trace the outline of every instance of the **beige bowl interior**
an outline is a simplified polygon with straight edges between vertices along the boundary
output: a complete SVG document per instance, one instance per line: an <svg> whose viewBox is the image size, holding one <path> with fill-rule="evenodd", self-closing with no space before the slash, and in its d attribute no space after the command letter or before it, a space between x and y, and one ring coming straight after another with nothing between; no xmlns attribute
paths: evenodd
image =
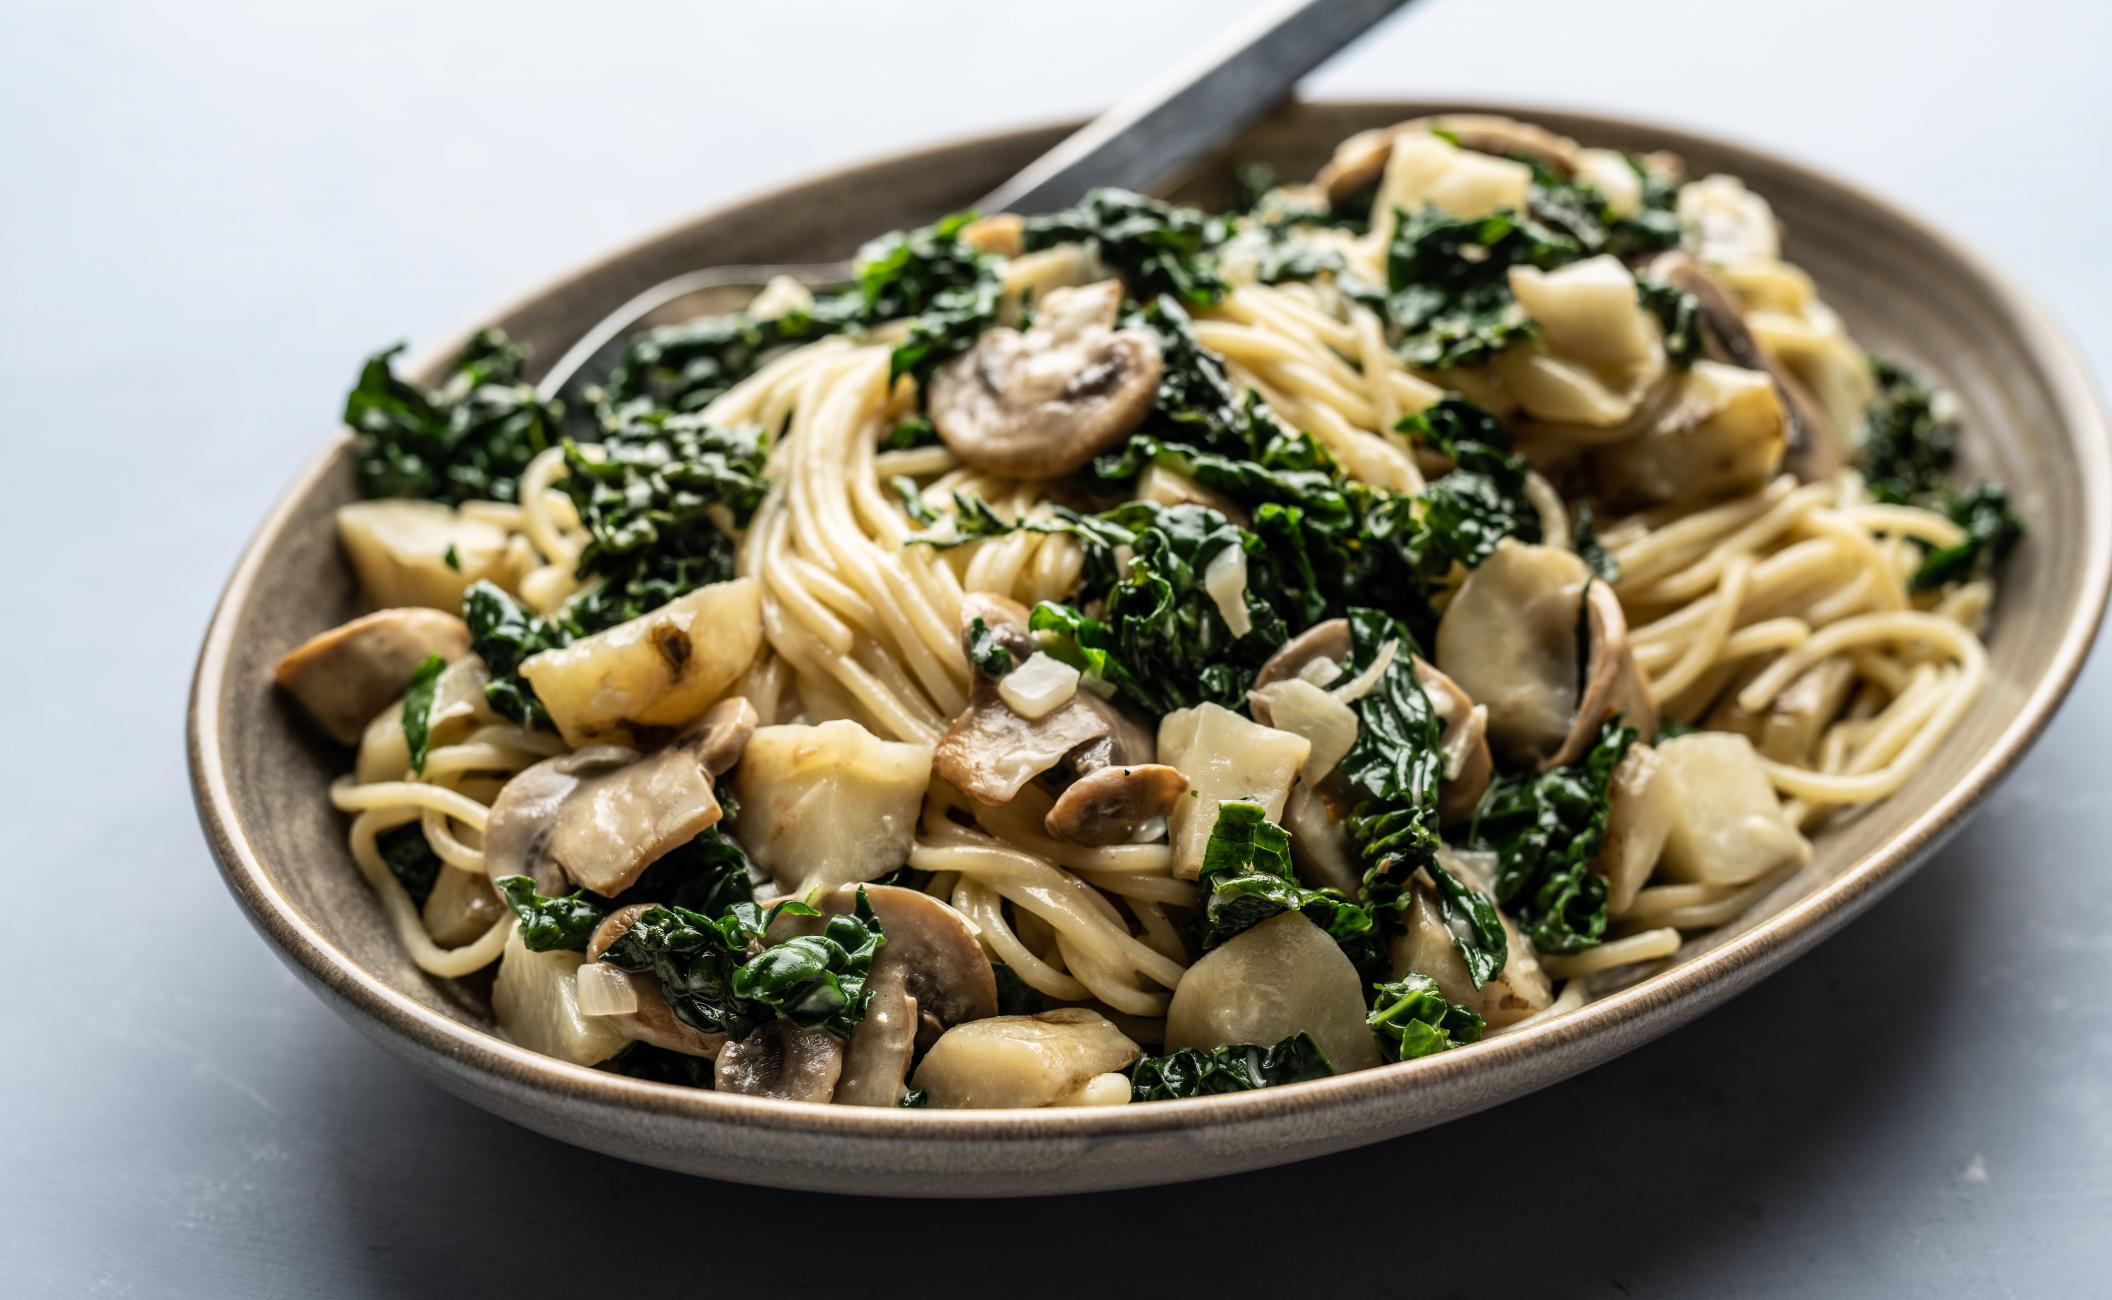
<svg viewBox="0 0 2112 1300"><path fill-rule="evenodd" d="M490 1035L479 989L431 982L402 954L351 863L323 792L349 759L311 734L270 690L270 665L285 649L359 611L356 587L335 546L330 512L354 494L344 443L335 439L274 509L239 566L201 654L190 742L202 818L234 893L283 956L353 1022L457 1093L531 1127L610 1153L677 1169L763 1184L916 1195L1033 1193L1175 1181L1262 1166L1397 1135L1499 1102L1607 1059L1714 1005L1821 938L1903 876L2016 759L2066 691L2102 613L2109 555L2105 427L2078 364L2035 311L1976 261L1914 220L1836 181L1723 142L1606 118L1500 107L1600 145L1679 151L1693 173L1735 172L1772 202L1789 230L1789 250L1866 345L1922 368L1958 393L1966 412L1969 470L2005 481L2032 532L2006 568L1991 641L1993 682L1935 761L1894 798L1823 834L1812 866L1733 924L1691 943L1668 968L1557 1023L1407 1065L1257 1094L1095 1113L879 1113L756 1101L638 1083L535 1058ZM490 318L549 359L593 322L642 288L701 265L835 259L878 232L928 221L985 191L1064 134L1050 127L951 144L819 178L663 231L540 290ZM1344 103L1297 106L1255 132L1233 155L1306 176L1348 132L1458 104ZM1194 177L1183 194L1220 203L1231 192L1229 166Z"/></svg>

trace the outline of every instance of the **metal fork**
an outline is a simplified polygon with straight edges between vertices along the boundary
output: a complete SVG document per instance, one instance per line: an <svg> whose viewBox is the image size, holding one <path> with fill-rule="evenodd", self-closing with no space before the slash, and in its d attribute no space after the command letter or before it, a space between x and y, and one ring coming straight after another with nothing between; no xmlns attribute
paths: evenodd
<svg viewBox="0 0 2112 1300"><path fill-rule="evenodd" d="M1208 158L1289 96L1298 81L1404 4L1407 0L1279 0L1236 27L1189 62L1098 117L974 205L983 214L1044 211L1072 205L1091 188L1109 186L1148 191ZM577 399L586 385L605 379L620 361L627 337L649 318L707 315L706 297L730 306L736 293L751 296L772 279L784 275L812 287L841 284L853 276L851 262L775 265L731 265L702 269L663 282L635 296L591 328L555 363L537 387L542 396Z"/></svg>

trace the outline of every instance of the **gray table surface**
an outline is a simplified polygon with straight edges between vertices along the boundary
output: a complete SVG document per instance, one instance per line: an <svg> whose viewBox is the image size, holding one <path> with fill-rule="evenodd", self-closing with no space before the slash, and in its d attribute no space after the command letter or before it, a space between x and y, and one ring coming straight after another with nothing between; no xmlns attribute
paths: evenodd
<svg viewBox="0 0 2112 1300"><path fill-rule="evenodd" d="M0 443L6 450L4 680L15 683L4 791L14 940L0 946L8 1044L0 1053L0 1292L37 1295L585 1294L623 1283L859 1293L969 1281L999 1292L1236 1284L1247 1295L1372 1284L1433 1294L2101 1294L2112 1292L2112 1019L2104 997L2112 907L2101 734L2112 719L2112 678L2100 660L2037 750L1960 838L1892 898L1792 968L1703 1021L1579 1080L1435 1132L1300 1166L1195 1186L1043 1204L852 1202L742 1189L637 1169L515 1129L423 1084L299 989L225 897L195 827L181 757L182 699L208 608L253 523L328 427L360 355L399 336L430 342L562 266L688 210L868 152L1091 108L1140 83L1244 5L1193 0L755 4L196 3L8 4L0 18ZM2096 357L2112 355L2112 266L2104 250L2112 10L2092 4L1783 0L1756 10L1658 0L1429 0L1319 76L1318 93L1463 93L1637 111L1787 149L1894 195L1977 245L2039 293Z"/></svg>

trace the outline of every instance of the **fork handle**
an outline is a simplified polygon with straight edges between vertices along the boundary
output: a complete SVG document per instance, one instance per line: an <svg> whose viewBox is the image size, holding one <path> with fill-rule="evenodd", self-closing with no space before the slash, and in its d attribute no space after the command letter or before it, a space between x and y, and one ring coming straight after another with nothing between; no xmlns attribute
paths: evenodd
<svg viewBox="0 0 2112 1300"><path fill-rule="evenodd" d="M1044 211L1073 205L1091 188L1107 186L1147 191L1218 152L1241 132L1289 97L1298 81L1400 7L1407 0L1285 0L1265 8L1190 61L1106 112L984 198L977 206L982 213Z"/></svg>

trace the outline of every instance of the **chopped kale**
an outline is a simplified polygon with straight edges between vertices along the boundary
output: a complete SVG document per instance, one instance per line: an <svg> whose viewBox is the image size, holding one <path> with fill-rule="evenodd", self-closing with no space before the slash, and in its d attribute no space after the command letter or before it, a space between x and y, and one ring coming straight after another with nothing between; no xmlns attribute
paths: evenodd
<svg viewBox="0 0 2112 1300"><path fill-rule="evenodd" d="M414 671L407 688L402 705L401 716L411 771L414 776L422 776L428 756L430 737L430 715L438 679L447 667L445 659L436 653L428 656Z"/></svg>
<svg viewBox="0 0 2112 1300"><path fill-rule="evenodd" d="M1473 846L1497 852L1496 898L1516 918L1538 950L1552 954L1573 953L1601 942L1607 925L1607 880L1590 867L1605 836L1612 773L1638 735L1617 721L1607 725L1582 761L1535 775L1513 775L1493 784L1477 811L1471 835Z"/></svg>
<svg viewBox="0 0 2112 1300"><path fill-rule="evenodd" d="M392 876L402 885L414 904L422 908L430 896L444 865L431 848L419 821L412 821L381 832L375 837L376 848Z"/></svg>
<svg viewBox="0 0 2112 1300"><path fill-rule="evenodd" d="M1960 492L1948 482L1957 460L1958 425L1944 398L1902 366L1881 360L1872 361L1877 394L1866 412L1859 439L1859 463L1871 494L1879 501L1919 505L1941 511L1965 531L1965 539L1956 545L1929 550L1909 580L1910 591L1922 592L1967 579L2001 561L2024 533L2023 523L2011 507L2004 487L1985 481Z"/></svg>
<svg viewBox="0 0 2112 1300"><path fill-rule="evenodd" d="M1477 1040L1485 1025L1480 1015L1445 998L1433 979L1411 971L1398 980L1375 984L1373 1006L1367 1019L1389 1061L1413 1059Z"/></svg>
<svg viewBox="0 0 2112 1300"><path fill-rule="evenodd" d="M1662 329L1666 358L1674 367L1687 368L1701 355L1703 342L1699 301L1692 294L1646 276L1638 276L1637 283L1639 300L1657 319Z"/></svg>
<svg viewBox="0 0 2112 1300"><path fill-rule="evenodd" d="M530 877L516 875L497 878L492 884L519 919L519 934L525 948L537 952L556 950L584 951L595 929L607 915L606 910L582 891L554 898L539 895Z"/></svg>
<svg viewBox="0 0 2112 1300"><path fill-rule="evenodd" d="M1162 1056L1141 1058L1131 1070L1133 1101L1180 1099L1258 1089L1331 1076L1335 1072L1324 1051L1309 1035L1301 1032L1266 1048L1257 1044L1234 1044L1211 1049L1181 1048Z"/></svg>
<svg viewBox="0 0 2112 1300"><path fill-rule="evenodd" d="M995 635L982 618L976 617L971 621L968 637L969 660L985 675L994 678L1003 677L1018 665L1013 651L999 642Z"/></svg>
<svg viewBox="0 0 2112 1300"><path fill-rule="evenodd" d="M997 991L998 1014L1008 1016L1031 1015L1046 1010L1046 1000L1041 993L1030 986L1008 965L1000 961L993 961L992 965Z"/></svg>
<svg viewBox="0 0 2112 1300"><path fill-rule="evenodd" d="M529 613L509 595L490 582L479 580L466 590L462 615L470 631L472 651L482 659L489 673L485 696L497 713L527 727L549 727L550 718L530 686L518 673L521 662L536 653L566 645L573 637L563 626Z"/></svg>
<svg viewBox="0 0 2112 1300"><path fill-rule="evenodd" d="M1095 189L1075 208L1025 218L1022 245L1030 252L1069 242L1096 243L1101 259L1120 276L1132 297L1142 300L1166 293L1192 306L1209 306L1228 290L1217 266L1217 251L1232 233L1228 219L1117 189Z"/></svg>
<svg viewBox="0 0 2112 1300"><path fill-rule="evenodd" d="M2000 562L2023 535L2023 523L2010 506L2005 488L1993 482L1981 482L1961 494L1950 494L1944 508L1948 517L1965 531L1965 539L1958 544L1930 551L1911 576L1909 590L1920 592L1969 579L1977 572Z"/></svg>
<svg viewBox="0 0 2112 1300"><path fill-rule="evenodd" d="M394 375L392 361L402 350L400 345L369 358L345 403L344 418L355 434L354 466L362 494L369 497L415 497L455 504L474 499L512 501L517 498L519 476L535 456L555 443L562 421L562 406L541 400L522 378L525 353L494 328L476 334L453 361L441 387L426 393Z"/></svg>
<svg viewBox="0 0 2112 1300"><path fill-rule="evenodd" d="M1597 534L1595 517L1589 503L1579 503L1572 528L1572 543L1576 552L1597 579L1610 583L1618 580L1619 568L1616 559L1602 544Z"/></svg>
<svg viewBox="0 0 2112 1300"><path fill-rule="evenodd" d="M646 1081L709 1089L714 1088L715 1060L711 1058L681 1053L640 1042L631 1042L599 1067L610 1072Z"/></svg>
<svg viewBox="0 0 2112 1300"><path fill-rule="evenodd" d="M1289 855L1289 834L1269 818L1262 804L1249 800L1220 801L1217 816L1208 838L1198 880L1208 892L1203 919L1203 947L1210 948L1284 911L1298 911L1347 949L1361 965L1370 962L1375 942L1372 911L1334 889L1311 889L1298 881Z"/></svg>

